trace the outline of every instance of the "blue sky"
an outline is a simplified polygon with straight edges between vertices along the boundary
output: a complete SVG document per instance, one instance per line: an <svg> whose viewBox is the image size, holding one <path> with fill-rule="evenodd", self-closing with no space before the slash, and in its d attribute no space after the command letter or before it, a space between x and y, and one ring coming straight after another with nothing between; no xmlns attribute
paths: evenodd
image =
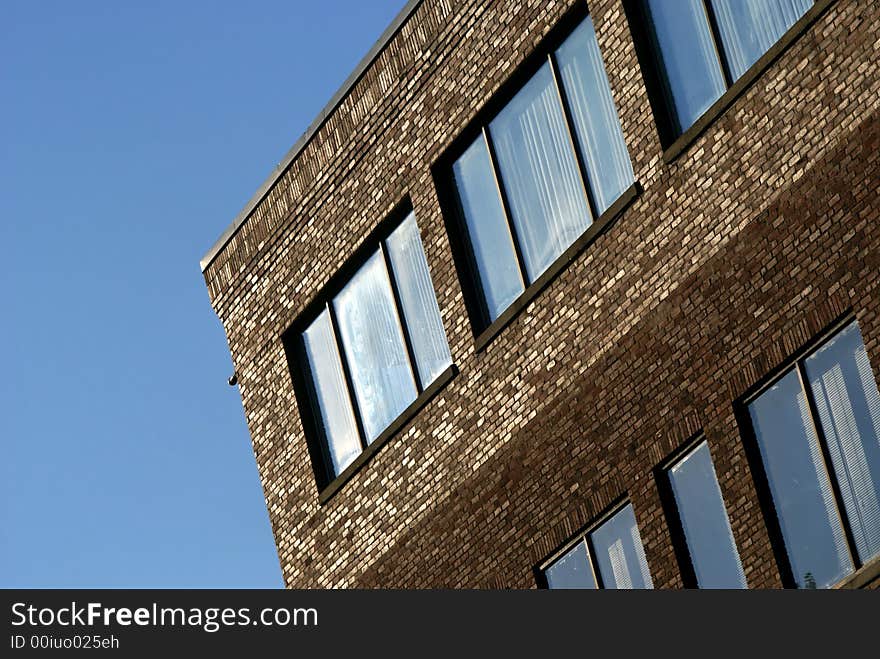
<svg viewBox="0 0 880 659"><path fill-rule="evenodd" d="M198 262L399 11L406 0L236 2L40 2L5 0L0 6L0 210L4 251L0 266L2 292L0 412L0 587L281 587L282 580L238 391L225 383L232 370L222 326L211 309Z"/></svg>

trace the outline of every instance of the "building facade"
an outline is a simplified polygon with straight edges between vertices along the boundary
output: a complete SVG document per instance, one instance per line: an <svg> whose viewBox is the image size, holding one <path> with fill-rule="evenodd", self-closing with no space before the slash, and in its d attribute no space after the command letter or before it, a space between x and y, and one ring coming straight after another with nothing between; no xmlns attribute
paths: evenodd
<svg viewBox="0 0 880 659"><path fill-rule="evenodd" d="M329 105L201 263L212 305L225 328L284 576L288 587L880 587L880 217L880 11L875 3L852 0L683 0L673 4L659 0L414 0L408 4Z"/></svg>

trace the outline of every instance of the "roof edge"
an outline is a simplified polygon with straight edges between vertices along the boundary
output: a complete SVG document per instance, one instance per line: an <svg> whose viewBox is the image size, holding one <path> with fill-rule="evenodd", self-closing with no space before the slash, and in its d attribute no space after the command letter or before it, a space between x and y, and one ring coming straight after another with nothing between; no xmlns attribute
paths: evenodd
<svg viewBox="0 0 880 659"><path fill-rule="evenodd" d="M200 261L201 270L203 274L230 241L270 190L345 98L423 0L409 0L399 12L340 87L301 136L277 165L234 219Z"/></svg>

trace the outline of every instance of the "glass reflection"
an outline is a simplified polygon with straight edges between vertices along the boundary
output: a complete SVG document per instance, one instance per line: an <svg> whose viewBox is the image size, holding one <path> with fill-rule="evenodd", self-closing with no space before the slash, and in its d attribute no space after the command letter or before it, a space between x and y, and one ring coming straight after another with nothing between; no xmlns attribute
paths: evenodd
<svg viewBox="0 0 880 659"><path fill-rule="evenodd" d="M593 532L590 537L604 588L631 589L654 588L636 522L632 505L628 504Z"/></svg>
<svg viewBox="0 0 880 659"><path fill-rule="evenodd" d="M545 575L549 589L596 589L597 585L590 561L585 541L581 541L545 570Z"/></svg>
<svg viewBox="0 0 880 659"><path fill-rule="evenodd" d="M451 357L432 282L414 213L410 213L401 225L391 234L386 243L399 296L419 375L423 388L435 380L451 363Z"/></svg>
<svg viewBox="0 0 880 659"><path fill-rule="evenodd" d="M381 253L375 252L334 299L333 304L362 422L368 442L373 442L418 395L393 297L389 276Z"/></svg>
<svg viewBox="0 0 880 659"><path fill-rule="evenodd" d="M508 200L512 219L530 283L539 277L555 259L583 233L593 221L549 63L545 63L490 124L489 131L495 148L504 191Z"/></svg>
<svg viewBox="0 0 880 659"><path fill-rule="evenodd" d="M556 52L556 59L574 125L574 132L586 167L590 186L596 206L596 212L601 214L634 182L634 174L623 136L591 18L587 17Z"/></svg>
<svg viewBox="0 0 880 659"><path fill-rule="evenodd" d="M847 518L855 541L859 557L863 563L880 554L880 397L858 325L853 322L806 360L804 365L844 504Z"/></svg>
<svg viewBox="0 0 880 659"><path fill-rule="evenodd" d="M361 450L361 444L354 414L349 398L340 356L335 340L330 318L329 311L325 308L317 318L302 334L303 349L308 362L315 405L317 414L320 418L334 473L336 476L355 459Z"/></svg>
<svg viewBox="0 0 880 659"><path fill-rule="evenodd" d="M702 0L643 0L651 28L659 70L667 98L667 103L677 122L678 133L685 131L725 92L726 85Z"/></svg>
<svg viewBox="0 0 880 659"><path fill-rule="evenodd" d="M818 441L808 410L808 404L796 371L792 370L749 405L749 410L794 576L799 587L829 587L854 570Z"/></svg>
<svg viewBox="0 0 880 659"><path fill-rule="evenodd" d="M703 442L670 469L668 473L699 588L746 588L746 581L707 443Z"/></svg>
<svg viewBox="0 0 880 659"><path fill-rule="evenodd" d="M813 4L813 0L710 0L717 22L722 44L733 80L737 79L761 57Z"/></svg>
<svg viewBox="0 0 880 659"><path fill-rule="evenodd" d="M453 174L467 229L467 234L476 264L488 318L490 322L496 319L524 289L515 251L495 179L486 143L482 134L453 165Z"/></svg>

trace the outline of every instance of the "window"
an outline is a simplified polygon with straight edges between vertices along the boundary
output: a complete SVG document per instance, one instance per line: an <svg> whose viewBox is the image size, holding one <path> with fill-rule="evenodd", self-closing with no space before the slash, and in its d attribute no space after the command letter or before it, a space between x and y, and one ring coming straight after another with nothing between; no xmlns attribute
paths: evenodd
<svg viewBox="0 0 880 659"><path fill-rule="evenodd" d="M697 120L811 9L815 0L634 0L627 6L634 24L636 39L643 51L642 61L658 99L653 99L660 107L655 108L663 139L667 146L694 124Z"/></svg>
<svg viewBox="0 0 880 659"><path fill-rule="evenodd" d="M674 509L667 511L676 540L683 541L687 556L685 584L705 588L746 588L747 584L714 468L708 445L704 439L663 470L664 488L671 497Z"/></svg>
<svg viewBox="0 0 880 659"><path fill-rule="evenodd" d="M634 176L591 19L587 16L554 48L542 47L528 65L527 78L499 109L498 98L464 137L466 142L449 154L442 174L456 202L456 233L461 234L467 281L475 299L470 306L476 331L483 331L522 298L543 275L564 260L563 256L580 238L597 233L603 220L617 213L611 207L633 189Z"/></svg>
<svg viewBox="0 0 880 659"><path fill-rule="evenodd" d="M397 420L418 401L431 393L432 385L449 375L451 358L414 213L409 212L401 223L383 237L369 241L354 262L355 270L330 285L305 315L305 322L292 327L292 368L297 391L306 402L301 408L316 447L313 453L319 484L323 487L345 472L369 446L392 431Z"/></svg>
<svg viewBox="0 0 880 659"><path fill-rule="evenodd" d="M866 562L880 555L880 397L857 322L852 321L808 356L802 358L747 403L748 416L775 515L773 520L784 544L786 580L802 588L821 588L833 586Z"/></svg>
<svg viewBox="0 0 880 659"><path fill-rule="evenodd" d="M613 589L653 588L652 582L632 506L627 503L585 536L579 539L560 556L551 562L542 572L549 589L567 589L578 588L587 589L606 588Z"/></svg>

